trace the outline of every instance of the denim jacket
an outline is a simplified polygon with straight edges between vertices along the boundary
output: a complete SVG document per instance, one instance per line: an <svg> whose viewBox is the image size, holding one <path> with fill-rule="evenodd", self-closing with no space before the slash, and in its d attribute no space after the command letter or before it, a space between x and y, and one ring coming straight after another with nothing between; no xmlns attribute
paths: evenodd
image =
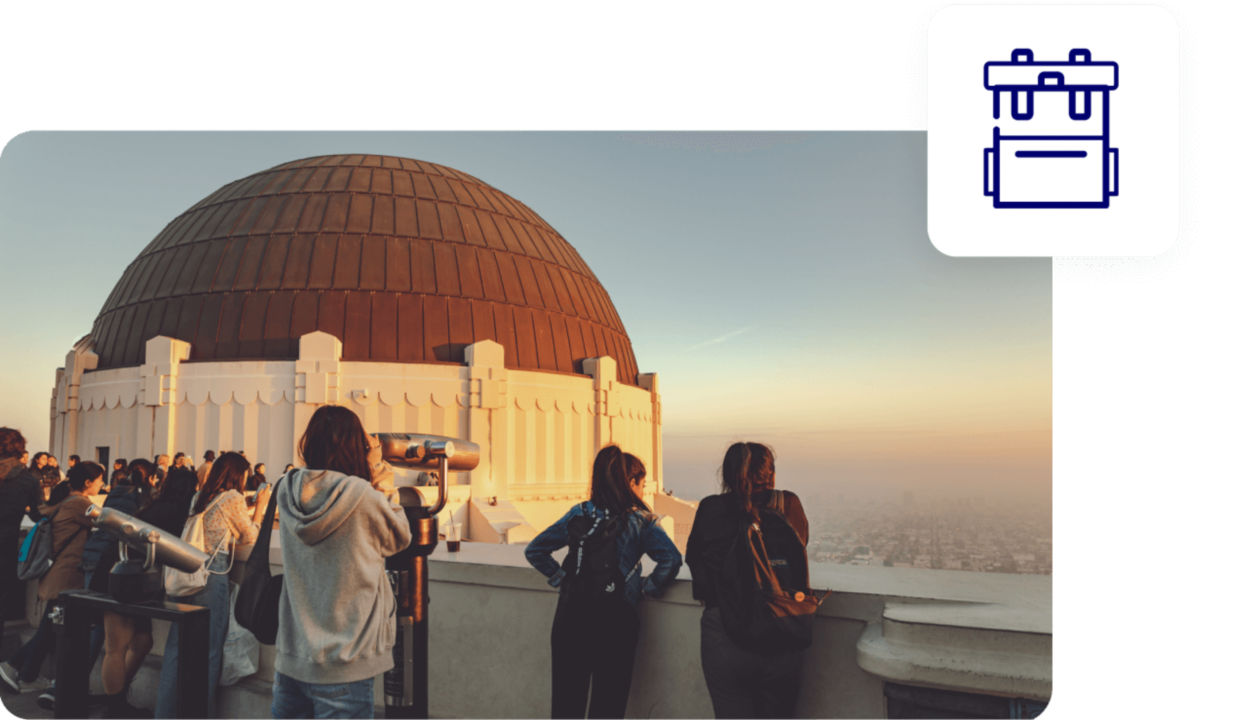
<svg viewBox="0 0 1260 720"><path fill-rule="evenodd" d="M665 586L675 578L682 564L682 557L673 542L659 525L657 516L636 509L629 512L618 541L619 566L624 578L626 600L634 607L644 594L659 598ZM607 517L608 512L587 501L574 506L563 516L531 541L525 550L526 559L547 578L551 586L558 588L566 573L552 556L555 551L568 546L568 523L582 513L590 517ZM645 553L656 562L656 567L649 577L643 579L640 559Z"/></svg>

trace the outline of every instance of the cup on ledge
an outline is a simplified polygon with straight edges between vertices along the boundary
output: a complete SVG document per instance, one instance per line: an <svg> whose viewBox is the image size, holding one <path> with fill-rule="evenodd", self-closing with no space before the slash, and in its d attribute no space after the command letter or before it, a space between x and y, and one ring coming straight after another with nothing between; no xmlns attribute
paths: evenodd
<svg viewBox="0 0 1260 720"><path fill-rule="evenodd" d="M446 535L447 548L448 552L455 552L459 551L462 537L462 523L451 523L448 527Z"/></svg>

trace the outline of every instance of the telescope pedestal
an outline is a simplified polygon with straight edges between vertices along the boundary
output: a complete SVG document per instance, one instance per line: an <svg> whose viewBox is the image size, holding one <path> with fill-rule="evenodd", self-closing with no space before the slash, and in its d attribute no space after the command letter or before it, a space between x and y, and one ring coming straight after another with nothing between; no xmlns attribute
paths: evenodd
<svg viewBox="0 0 1260 720"><path fill-rule="evenodd" d="M208 676L209 608L178 603L142 604L122 603L109 596L85 590L74 590L61 592L59 599L64 609L64 619L58 630L55 718L82 718L88 716L88 678L91 670L87 653L89 627L93 621L99 619L104 610L126 616L166 620L179 627L181 650L177 666L177 681L178 685L176 717L191 718L204 716Z"/></svg>
<svg viewBox="0 0 1260 720"><path fill-rule="evenodd" d="M428 557L437 545L436 521L425 508L407 507L406 511L411 525L414 543L407 550L387 559L386 565L398 604L397 614L398 622L394 652L395 666L384 675L386 718L428 718L428 616L429 584Z"/></svg>
<svg viewBox="0 0 1260 720"><path fill-rule="evenodd" d="M387 559L386 568L398 603L397 612L398 623L394 654L395 666L384 675L386 714L388 718L428 718L428 604L429 596L428 557L437 545L437 515L445 505L449 471L472 470L478 463L480 449L476 444L447 437L399 433L378 433L384 461L401 466L438 470L438 496L435 504L427 505L418 487L399 487L399 504L404 508L412 533L412 543L407 549Z"/></svg>

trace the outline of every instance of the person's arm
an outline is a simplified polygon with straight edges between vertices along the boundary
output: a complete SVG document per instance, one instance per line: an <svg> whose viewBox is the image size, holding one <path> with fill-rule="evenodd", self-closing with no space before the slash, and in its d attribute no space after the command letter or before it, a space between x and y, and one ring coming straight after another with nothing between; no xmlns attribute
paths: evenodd
<svg viewBox="0 0 1260 720"><path fill-rule="evenodd" d="M576 506L533 539L527 546L524 552L527 561L547 578L551 587L558 587L565 576L565 572L552 556L553 552L568 545L568 524L578 510Z"/></svg>
<svg viewBox="0 0 1260 720"><path fill-rule="evenodd" d="M82 511L74 513L72 517L74 523L90 531L95 527L90 517L88 517L86 511L93 503L88 498L84 497L82 505Z"/></svg>
<svg viewBox="0 0 1260 720"><path fill-rule="evenodd" d="M802 544L807 545L809 540L809 523L799 497L789 491L785 491L785 517L801 539Z"/></svg>
<svg viewBox="0 0 1260 720"><path fill-rule="evenodd" d="M24 499L26 503L26 512L31 521L37 523L46 516L41 512L40 507L44 502L44 498L42 488L39 482L28 475L27 477L28 481Z"/></svg>
<svg viewBox="0 0 1260 720"><path fill-rule="evenodd" d="M253 519L257 512L251 512L246 504L244 496L235 490L229 492L217 502L222 506L218 509L224 513L229 524L236 530L236 542L240 544L252 544L256 541L259 530L259 523Z"/></svg>
<svg viewBox="0 0 1260 720"><path fill-rule="evenodd" d="M676 578L682 563L682 555L654 517L645 527L642 536L643 550L657 565L644 584L643 594L653 597L660 597L665 587Z"/></svg>
<svg viewBox="0 0 1260 720"><path fill-rule="evenodd" d="M373 488L384 495L392 503L397 504L399 500L399 494L395 482L395 473L392 466L382 461L372 466L372 477L370 481Z"/></svg>
<svg viewBox="0 0 1260 720"><path fill-rule="evenodd" d="M388 497L382 494L377 498L388 518L389 533L393 542L382 549L384 555L393 555L406 549L411 543L411 523L407 523L407 514L399 504L391 502Z"/></svg>
<svg viewBox="0 0 1260 720"><path fill-rule="evenodd" d="M387 557L398 553L407 548L412 540L412 532L404 510L401 506L389 501L385 494L365 489L361 484L362 479L355 478L354 492L362 494L355 512L356 522L363 522L366 527L366 536L374 540L382 557Z"/></svg>
<svg viewBox="0 0 1260 720"><path fill-rule="evenodd" d="M710 599L708 593L711 583L710 569L716 568L721 559L720 554L727 546L730 538L723 538L717 534L722 512L721 496L710 496L703 499L699 505L687 543L685 560L692 576L692 593L694 598L703 602Z"/></svg>
<svg viewBox="0 0 1260 720"><path fill-rule="evenodd" d="M371 472L370 484L375 489L385 495L390 502L396 504L398 503L398 493L395 482L395 474L392 466L383 461L382 451L379 439L374 435L368 435L368 462Z"/></svg>
<svg viewBox="0 0 1260 720"><path fill-rule="evenodd" d="M254 525L260 527L266 513L267 506L272 492L271 486L267 483L263 483L253 497L253 507L252 520Z"/></svg>

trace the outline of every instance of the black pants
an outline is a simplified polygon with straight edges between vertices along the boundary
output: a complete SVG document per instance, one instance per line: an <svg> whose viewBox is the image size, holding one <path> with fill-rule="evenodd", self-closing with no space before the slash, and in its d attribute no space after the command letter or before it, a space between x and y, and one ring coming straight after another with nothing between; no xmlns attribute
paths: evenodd
<svg viewBox="0 0 1260 720"><path fill-rule="evenodd" d="M12 617L17 618L21 616L20 609L24 603L25 583L18 580L16 572L17 568L17 558L20 546L17 536L6 536L0 539L0 623Z"/></svg>
<svg viewBox="0 0 1260 720"><path fill-rule="evenodd" d="M611 597L594 602L561 594L551 633L552 659L552 718L587 718L589 693L589 718L623 718L628 700L639 628L637 612L623 597Z"/></svg>
<svg viewBox="0 0 1260 720"><path fill-rule="evenodd" d="M703 672L713 705L715 718L795 718L795 709L805 652L797 651L771 655L764 655L748 651L735 644L723 627L718 607L705 607L701 622L701 657Z"/></svg>

